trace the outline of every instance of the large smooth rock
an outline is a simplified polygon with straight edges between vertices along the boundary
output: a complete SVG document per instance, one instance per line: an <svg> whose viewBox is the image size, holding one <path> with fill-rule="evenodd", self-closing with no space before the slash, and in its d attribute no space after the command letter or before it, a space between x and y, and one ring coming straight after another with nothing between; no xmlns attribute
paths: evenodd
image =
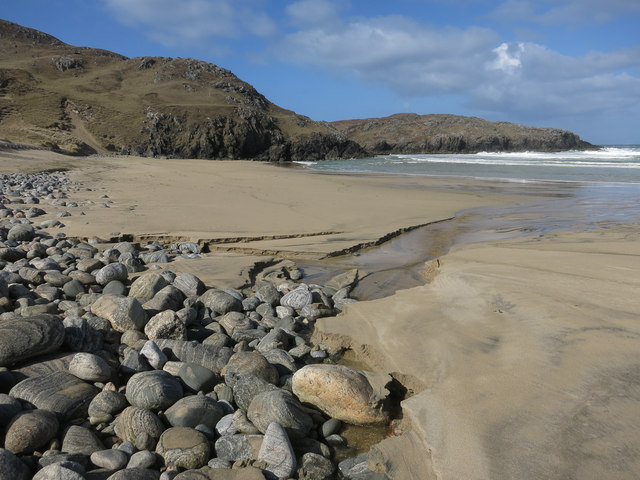
<svg viewBox="0 0 640 480"><path fill-rule="evenodd" d="M296 467L296 456L285 429L279 424L274 422L270 424L265 433L261 448L258 454L258 461L266 462L267 466L266 471L270 473L277 478L288 478L294 474Z"/></svg>
<svg viewBox="0 0 640 480"><path fill-rule="evenodd" d="M79 352L72 359L69 366L69 372L82 380L93 382L103 382L108 381L111 376L111 369L104 359L96 355L89 353Z"/></svg>
<svg viewBox="0 0 640 480"><path fill-rule="evenodd" d="M203 424L213 429L224 415L224 410L217 402L210 397L203 395L192 395L179 400L165 411L166 418L173 427L186 427L195 428L198 424Z"/></svg>
<svg viewBox="0 0 640 480"><path fill-rule="evenodd" d="M156 448L156 452L163 457L166 465L172 465L180 468L189 469L197 469L206 465L210 456L210 449L208 441L205 435L197 430L185 427L173 427L164 431L159 440Z"/></svg>
<svg viewBox="0 0 640 480"><path fill-rule="evenodd" d="M285 294L280 300L280 304L283 306L288 306L293 308L299 310L308 305L312 304L312 294L309 290L309 287L305 284L301 284L297 288Z"/></svg>
<svg viewBox="0 0 640 480"><path fill-rule="evenodd" d="M59 423L56 416L53 412L38 409L20 413L11 421L6 430L5 441L5 448L16 454L25 453L31 453L35 450L46 445L50 440L58 434Z"/></svg>
<svg viewBox="0 0 640 480"><path fill-rule="evenodd" d="M158 273L148 273L137 278L131 285L129 292L129 296L138 299L140 303L144 303L150 300L162 289L168 285L168 283L162 275Z"/></svg>
<svg viewBox="0 0 640 480"><path fill-rule="evenodd" d="M10 391L10 395L20 400L25 401L40 409L49 410L57 414L64 421L85 417L89 403L98 392L97 388L66 372L55 372L49 374L28 378L15 385Z"/></svg>
<svg viewBox="0 0 640 480"><path fill-rule="evenodd" d="M116 261L115 263L111 263L105 266L98 271L95 276L97 283L104 286L105 285L112 281L119 281L123 282L127 280L128 276L128 271L125 265Z"/></svg>
<svg viewBox="0 0 640 480"><path fill-rule="evenodd" d="M154 439L158 439L165 429L164 425L157 415L147 409L130 406L125 409L118 417L116 422L115 429L116 435L123 440L134 443L139 434L145 433Z"/></svg>
<svg viewBox="0 0 640 480"><path fill-rule="evenodd" d="M62 451L71 454L82 454L88 456L97 451L102 450L105 448L103 444L93 431L82 426L72 425L67 430L64 435L62 445Z"/></svg>
<svg viewBox="0 0 640 480"><path fill-rule="evenodd" d="M64 341L65 330L62 319L57 316L44 314L15 320L8 320L0 322L0 366L9 366L33 357L57 351Z"/></svg>
<svg viewBox="0 0 640 480"><path fill-rule="evenodd" d="M265 432L271 423L275 422L280 424L287 432L290 438L303 438L308 434L313 425L312 419L297 399L288 392L281 390L276 390L262 393L256 396L252 401L247 412L247 417L261 432Z"/></svg>
<svg viewBox="0 0 640 480"><path fill-rule="evenodd" d="M256 292L256 296L260 301L268 304L274 307L279 305L281 296L280 294L274 285L270 283L267 283L259 288Z"/></svg>
<svg viewBox="0 0 640 480"><path fill-rule="evenodd" d="M353 424L362 425L387 423L389 417L384 408L384 399L379 396L363 373L340 365L331 365L319 364L317 365L307 365L299 370L293 375L292 388L295 395L304 403L310 403L331 417Z"/></svg>
<svg viewBox="0 0 640 480"><path fill-rule="evenodd" d="M225 379L225 383L232 388L240 377L251 375L261 378L270 383L277 384L279 380L279 375L276 368L272 365L260 354L256 352L246 352L242 351L234 354L229 360L224 372Z"/></svg>
<svg viewBox="0 0 640 480"><path fill-rule="evenodd" d="M120 332L124 332L127 330L142 330L147 322L147 314L138 300L130 297L111 295L102 295L91 307L91 313L108 320L115 331Z"/></svg>
<svg viewBox="0 0 640 480"><path fill-rule="evenodd" d="M141 372L133 375L129 380L126 387L126 397L131 405L152 410L164 410L183 397L183 389L179 381L166 371L155 371Z"/></svg>
<svg viewBox="0 0 640 480"><path fill-rule="evenodd" d="M186 341L166 339L159 339L155 342L161 350L169 353L178 360L183 362L196 364L209 369L216 373L220 373L222 369L226 366L233 354L233 350L227 347L221 347L210 345L197 344L192 342Z"/></svg>
<svg viewBox="0 0 640 480"><path fill-rule="evenodd" d="M0 448L0 479L15 480L29 480L32 478L32 474L28 467L12 452L4 448Z"/></svg>

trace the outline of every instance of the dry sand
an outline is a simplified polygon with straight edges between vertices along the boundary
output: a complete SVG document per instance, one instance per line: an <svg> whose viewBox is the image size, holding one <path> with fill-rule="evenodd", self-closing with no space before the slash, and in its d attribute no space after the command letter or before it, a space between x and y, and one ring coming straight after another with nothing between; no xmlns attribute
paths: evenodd
<svg viewBox="0 0 640 480"><path fill-rule="evenodd" d="M403 403L406 435L390 438L373 449L372 463L395 479L627 479L640 478L640 227L631 225L583 232L568 232L457 247L429 267L439 272L430 284L400 291L387 298L350 305L342 316L319 320L317 332L326 342L347 345L378 371L394 374L414 395ZM462 187L437 180L379 176L324 175L254 163L124 158L70 159L40 152L0 152L0 169L7 171L73 166L70 176L92 190L74 194L81 205L64 220L68 235L107 236L118 231L144 239L149 233L164 239L207 239L215 253L200 261L186 260L170 264L171 270L191 270L212 285L216 280L230 286L244 281L246 271L265 253L291 259L320 258L329 252L371 242L395 230L447 218L464 208L518 201L518 197L485 193L470 181ZM100 206L104 192L113 203L107 208Z"/></svg>

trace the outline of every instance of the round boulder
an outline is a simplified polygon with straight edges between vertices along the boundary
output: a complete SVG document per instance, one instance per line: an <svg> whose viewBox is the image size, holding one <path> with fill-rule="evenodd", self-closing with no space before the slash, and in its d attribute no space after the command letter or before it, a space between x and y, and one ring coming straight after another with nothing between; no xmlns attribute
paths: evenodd
<svg viewBox="0 0 640 480"><path fill-rule="evenodd" d="M58 434L59 424L55 414L49 411L37 409L20 413L11 421L6 430L5 443L5 448L15 454L24 453L31 453L35 450L45 445Z"/></svg>
<svg viewBox="0 0 640 480"><path fill-rule="evenodd" d="M185 427L173 427L164 431L159 440L155 452L162 456L167 466L173 466L186 469L197 469L206 465L210 456L210 448L209 443L205 435L197 430Z"/></svg>
<svg viewBox="0 0 640 480"><path fill-rule="evenodd" d="M344 366L338 365L317 364L304 366L293 375L292 384L293 393L303 402L313 405L331 417L338 419L351 424L363 425L387 423L389 417L384 408L384 399L376 392L367 378L363 373Z"/></svg>
<svg viewBox="0 0 640 480"><path fill-rule="evenodd" d="M151 410L163 410L172 405L183 397L183 389L179 381L170 374L164 371L148 371L134 374L129 380L126 387L126 397L130 404L134 406Z"/></svg>

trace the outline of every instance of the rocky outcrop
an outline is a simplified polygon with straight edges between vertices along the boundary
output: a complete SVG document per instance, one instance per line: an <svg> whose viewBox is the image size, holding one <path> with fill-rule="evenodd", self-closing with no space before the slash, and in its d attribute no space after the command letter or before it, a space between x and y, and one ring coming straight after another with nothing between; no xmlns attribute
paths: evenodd
<svg viewBox="0 0 640 480"><path fill-rule="evenodd" d="M576 134L561 129L531 127L505 122L492 122L474 117L436 114L430 115L399 114L381 118L338 121L331 124L348 138L358 143L373 154L467 153L475 153L483 151L557 151L576 149L591 149L596 147L584 141Z"/></svg>

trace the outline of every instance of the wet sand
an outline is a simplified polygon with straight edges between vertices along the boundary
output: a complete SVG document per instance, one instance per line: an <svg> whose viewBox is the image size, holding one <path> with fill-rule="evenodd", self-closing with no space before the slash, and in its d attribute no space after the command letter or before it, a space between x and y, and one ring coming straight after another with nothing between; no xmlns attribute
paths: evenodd
<svg viewBox="0 0 640 480"><path fill-rule="evenodd" d="M539 217L512 205L535 202L544 195L536 185L515 188L474 181L382 176L329 175L246 162L219 162L125 158L71 159L43 153L0 152L0 168L4 171L64 167L84 188L73 195L79 204L64 221L66 234L85 237L127 234L140 241L156 238L206 241L212 253L199 260L181 260L168 265L173 271L191 271L211 285L238 287L256 262L280 257L311 266L333 252L355 248L361 256L345 255L323 263L378 271L377 281L387 281L397 258L421 271L421 250L405 256L431 236L438 241L425 277L430 283L402 289L384 298L350 305L342 316L318 320L316 332L325 342L348 347L376 370L392 374L414 395L403 402L405 435L389 438L373 449L372 466L396 479L633 478L640 477L640 296L640 228L638 224L590 223L567 230L548 228L527 230ZM363 246L375 244L389 233L454 217L458 211L489 205L510 222L502 231L488 219L481 230L434 228L419 238L420 230L370 252ZM383 285L382 292L395 290Z"/></svg>

